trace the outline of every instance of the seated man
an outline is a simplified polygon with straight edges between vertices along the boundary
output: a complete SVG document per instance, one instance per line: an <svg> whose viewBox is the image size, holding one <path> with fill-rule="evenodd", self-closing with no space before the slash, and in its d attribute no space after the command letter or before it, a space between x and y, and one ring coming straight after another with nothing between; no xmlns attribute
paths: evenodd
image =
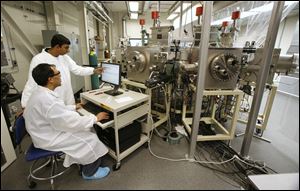
<svg viewBox="0 0 300 191"><path fill-rule="evenodd" d="M100 167L101 157L105 155L108 151L104 144L99 139L95 133L91 132L91 128L96 122L109 117L107 113L103 112L98 113L96 116L92 114L89 116L80 116L75 109L75 105L65 105L63 100L58 96L54 89L61 85L61 75L54 65L44 64L40 64L32 70L32 77L38 85L38 89L32 94L24 111L24 115L26 128L32 139L32 141L35 147L52 151L61 151L66 154L63 165L67 168L74 163L82 164L82 175L84 179L97 179L102 178L108 175L110 170L108 167Z"/></svg>

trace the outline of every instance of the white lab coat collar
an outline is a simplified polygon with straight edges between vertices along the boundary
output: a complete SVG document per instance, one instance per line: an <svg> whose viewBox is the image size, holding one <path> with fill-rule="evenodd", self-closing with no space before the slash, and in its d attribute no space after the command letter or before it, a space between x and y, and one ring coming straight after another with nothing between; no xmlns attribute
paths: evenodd
<svg viewBox="0 0 300 191"><path fill-rule="evenodd" d="M46 87L45 87L38 85L38 91L46 91L50 93L52 95L57 98L59 98L59 94L58 96L57 92L55 92Z"/></svg>
<svg viewBox="0 0 300 191"><path fill-rule="evenodd" d="M46 49L50 49L50 47L49 47L42 49L42 53L48 54L50 56L54 58L58 58L60 55L57 57L54 56L46 51Z"/></svg>

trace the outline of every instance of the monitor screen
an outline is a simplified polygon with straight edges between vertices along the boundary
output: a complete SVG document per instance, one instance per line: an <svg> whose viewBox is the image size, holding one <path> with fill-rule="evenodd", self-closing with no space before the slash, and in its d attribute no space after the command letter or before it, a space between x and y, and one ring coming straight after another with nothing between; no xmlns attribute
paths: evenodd
<svg viewBox="0 0 300 191"><path fill-rule="evenodd" d="M110 63L102 62L102 65L101 65L104 70L102 74L101 75L101 81L108 83L109 83L116 86L120 86L121 80L121 65L119 64L114 63Z"/></svg>

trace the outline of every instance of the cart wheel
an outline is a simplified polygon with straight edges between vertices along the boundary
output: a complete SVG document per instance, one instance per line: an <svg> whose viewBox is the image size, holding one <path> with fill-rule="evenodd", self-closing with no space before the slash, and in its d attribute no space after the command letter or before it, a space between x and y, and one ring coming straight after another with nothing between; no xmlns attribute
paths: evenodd
<svg viewBox="0 0 300 191"><path fill-rule="evenodd" d="M260 134L261 133L261 129L256 128L256 134Z"/></svg>
<svg viewBox="0 0 300 191"><path fill-rule="evenodd" d="M33 181L30 181L28 185L29 188L32 189L36 187L37 183Z"/></svg>
<svg viewBox="0 0 300 191"><path fill-rule="evenodd" d="M46 167L51 167L52 165L51 166L51 161L49 161L46 165Z"/></svg>
<svg viewBox="0 0 300 191"><path fill-rule="evenodd" d="M113 166L113 170L116 171L120 169L121 165L122 164L116 164L114 165Z"/></svg>

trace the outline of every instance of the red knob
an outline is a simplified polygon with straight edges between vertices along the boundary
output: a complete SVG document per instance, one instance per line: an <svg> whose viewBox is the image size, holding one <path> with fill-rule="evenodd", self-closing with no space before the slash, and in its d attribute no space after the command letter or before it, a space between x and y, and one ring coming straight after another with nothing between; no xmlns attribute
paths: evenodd
<svg viewBox="0 0 300 191"><path fill-rule="evenodd" d="M140 19L139 21L140 25L143 25L141 26L145 25L145 19Z"/></svg>
<svg viewBox="0 0 300 191"><path fill-rule="evenodd" d="M199 16L203 14L203 7L197 7L196 10L196 16Z"/></svg>
<svg viewBox="0 0 300 191"><path fill-rule="evenodd" d="M223 27L229 26L228 25L228 21L223 21L222 26Z"/></svg>
<svg viewBox="0 0 300 191"><path fill-rule="evenodd" d="M158 19L159 17L159 12L157 11L152 11L152 19Z"/></svg>
<svg viewBox="0 0 300 191"><path fill-rule="evenodd" d="M235 20L240 18L240 11L236 11L232 12L232 20Z"/></svg>

